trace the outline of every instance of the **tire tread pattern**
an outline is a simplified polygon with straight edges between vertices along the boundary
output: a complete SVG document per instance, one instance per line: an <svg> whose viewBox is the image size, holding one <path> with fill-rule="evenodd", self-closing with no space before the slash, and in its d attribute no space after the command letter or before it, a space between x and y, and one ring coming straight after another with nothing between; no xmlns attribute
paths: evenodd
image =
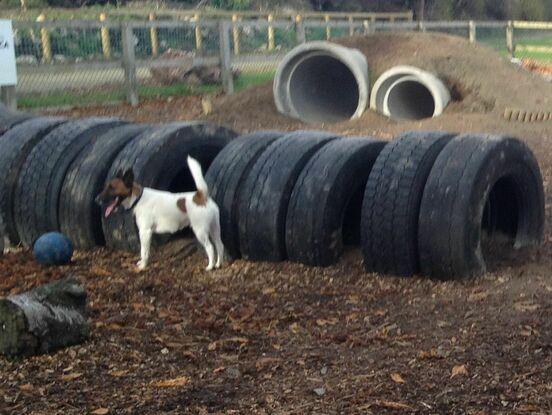
<svg viewBox="0 0 552 415"><path fill-rule="evenodd" d="M14 245L19 244L19 237L14 223L13 202L15 189L21 168L27 157L34 147L52 130L67 120L65 118L57 117L36 117L21 123L15 126L0 137L0 177L2 177L2 181L0 181L0 214L4 216L6 226L5 230L9 240Z"/></svg>
<svg viewBox="0 0 552 415"><path fill-rule="evenodd" d="M361 234L365 269L370 272L391 273L403 276L411 276L419 271L418 246L418 221L423 190L426 182L436 158L453 136L452 134L437 132L408 132L386 145L376 161L369 176L364 195Z"/></svg>
<svg viewBox="0 0 552 415"><path fill-rule="evenodd" d="M144 125L127 124L113 129L89 143L81 152L68 169L63 185L60 197L59 210L60 228L63 233L70 238L76 248L83 249L89 249L95 246L104 244L104 240L101 222L101 209L95 202L95 197L100 193L106 180L107 175L113 161L127 143L145 131L148 126Z"/></svg>
<svg viewBox="0 0 552 415"><path fill-rule="evenodd" d="M343 251L342 225L348 204L358 191L363 192L373 163L386 143L363 137L347 137L337 139L327 144L309 160L296 183L290 200L286 222L286 248L289 259L307 264L326 266L335 262ZM360 217L360 207L357 215Z"/></svg>
<svg viewBox="0 0 552 415"><path fill-rule="evenodd" d="M14 206L14 216L17 229L21 242L27 246L31 246L38 237L44 233L59 230L59 225L57 220L59 196L64 177L68 166L92 137L122 123L119 119L112 118L89 118L70 121L57 127L47 135L33 148L22 167L16 188Z"/></svg>
<svg viewBox="0 0 552 415"><path fill-rule="evenodd" d="M207 171L206 180L209 186L210 195L217 204L220 210L221 233L225 249L229 256L235 259L240 257L238 217L238 207L241 196L242 184L251 168L262 152L276 139L285 134L278 131L260 131L254 133L241 136L235 139L219 153Z"/></svg>
<svg viewBox="0 0 552 415"><path fill-rule="evenodd" d="M308 160L323 146L339 136L327 132L309 131L298 131L286 135L274 141L259 157L246 178L242 192L250 197L241 198L238 211L238 220L240 231L240 248L242 256L247 259L277 261L285 259L286 255L285 242L285 223L289 200L296 181Z"/></svg>

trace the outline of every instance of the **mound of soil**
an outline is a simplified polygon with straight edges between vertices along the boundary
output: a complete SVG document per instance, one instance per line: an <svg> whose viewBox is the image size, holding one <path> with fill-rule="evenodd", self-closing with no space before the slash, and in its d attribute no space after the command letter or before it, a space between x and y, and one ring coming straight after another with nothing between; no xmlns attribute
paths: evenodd
<svg viewBox="0 0 552 415"><path fill-rule="evenodd" d="M340 43L346 46L357 48L366 55L374 81L381 73L395 65L413 65L434 73L443 79L449 87L455 100L460 101L454 110L472 112L486 112L494 109L502 113L506 107L520 108L530 110L552 110L552 85L512 64L493 50L480 44L471 44L465 39L460 37L433 33L392 33L388 34L377 34L367 37L347 39Z"/></svg>
<svg viewBox="0 0 552 415"><path fill-rule="evenodd" d="M490 272L485 278L445 283L418 278L399 279L364 273L358 250L348 252L339 264L324 269L289 263L250 263L240 260L211 273L203 271L206 261L204 253L184 254L185 247L170 244L155 252L151 267L144 273L134 274L135 256L100 249L90 253L77 253L71 266L45 268L35 264L29 252L12 253L0 258L0 296L15 294L71 273L78 275L87 288L91 331L89 342L50 354L17 361L0 360L0 413L13 414L257 414L464 413L543 414L552 412L551 377L552 289L548 271L552 265L549 245L528 259L529 265L502 264L499 273Z"/></svg>

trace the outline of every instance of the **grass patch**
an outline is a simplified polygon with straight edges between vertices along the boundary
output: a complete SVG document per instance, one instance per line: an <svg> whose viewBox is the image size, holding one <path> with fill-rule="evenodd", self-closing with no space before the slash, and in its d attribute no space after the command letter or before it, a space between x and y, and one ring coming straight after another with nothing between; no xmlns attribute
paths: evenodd
<svg viewBox="0 0 552 415"><path fill-rule="evenodd" d="M516 44L520 46L539 47L543 47L552 48L552 35L530 36L522 36L516 40ZM521 50L523 51L516 50L515 56L519 58L529 58L535 60L546 62L552 62L552 51L531 51Z"/></svg>
<svg viewBox="0 0 552 415"><path fill-rule="evenodd" d="M126 97L125 90L121 87L109 90L92 91L85 94L69 91L62 91L45 95L32 95L19 98L18 103L19 107L28 109L54 107L73 107L105 104L125 101ZM182 96L205 95L217 94L222 91L221 86L216 84L197 86L191 86L184 83L179 83L167 86L157 86L145 85L138 88L139 99L142 100L166 98L173 96ZM262 84L268 82L274 78L274 71L270 72L256 73L242 73L234 82L235 91L239 91L251 86Z"/></svg>
<svg viewBox="0 0 552 415"><path fill-rule="evenodd" d="M237 92L251 86L263 84L273 80L276 71L270 71L268 72L264 72L258 73L252 72L242 73L234 82L234 87Z"/></svg>

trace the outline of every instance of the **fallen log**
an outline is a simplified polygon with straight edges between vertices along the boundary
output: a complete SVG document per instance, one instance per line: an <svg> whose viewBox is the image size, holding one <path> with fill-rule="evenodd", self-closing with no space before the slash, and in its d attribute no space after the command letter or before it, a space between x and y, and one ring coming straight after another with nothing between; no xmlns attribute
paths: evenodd
<svg viewBox="0 0 552 415"><path fill-rule="evenodd" d="M44 285L22 294L10 296L0 300L0 354L10 357L29 356L53 351L60 348L80 343L88 338L90 330L85 314L86 302L86 292L82 284L75 277L69 277Z"/></svg>

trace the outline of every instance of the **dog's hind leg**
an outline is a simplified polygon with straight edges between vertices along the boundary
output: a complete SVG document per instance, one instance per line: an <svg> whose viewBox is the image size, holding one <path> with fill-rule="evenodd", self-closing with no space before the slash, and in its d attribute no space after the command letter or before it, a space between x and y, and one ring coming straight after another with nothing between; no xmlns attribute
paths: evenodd
<svg viewBox="0 0 552 415"><path fill-rule="evenodd" d="M217 216L211 228L210 236L216 248L217 260L215 266L216 268L220 268L224 260L224 247L223 243L221 239L221 235L219 217Z"/></svg>
<svg viewBox="0 0 552 415"><path fill-rule="evenodd" d="M207 272L213 269L215 261L215 253L213 245L209 239L209 235L206 231L196 232L194 229L194 232L198 240L204 247L208 256L208 265L206 268Z"/></svg>
<svg viewBox="0 0 552 415"><path fill-rule="evenodd" d="M139 229L139 233L141 249L141 258L137 265L140 270L144 270L147 266L149 259L152 233L150 229L142 230Z"/></svg>

